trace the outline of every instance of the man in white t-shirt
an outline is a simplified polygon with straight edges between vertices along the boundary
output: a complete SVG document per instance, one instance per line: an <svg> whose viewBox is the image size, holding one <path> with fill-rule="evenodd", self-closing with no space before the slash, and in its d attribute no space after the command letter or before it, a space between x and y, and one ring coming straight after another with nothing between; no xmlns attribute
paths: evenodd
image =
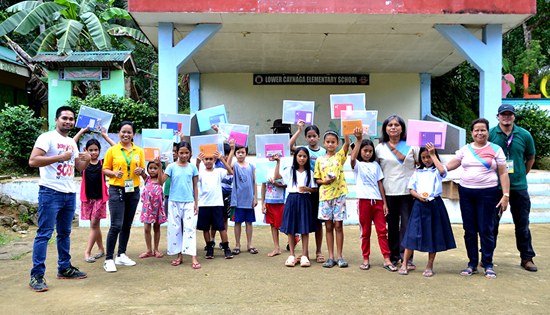
<svg viewBox="0 0 550 315"><path fill-rule="evenodd" d="M76 201L76 189L74 181L74 174L75 168L81 172L89 165L90 157L89 153L79 153L78 148L74 140L68 136L69 131L75 127L75 113L73 109L67 106L62 106L56 110L56 129L42 134L38 137L29 159L29 166L34 167L39 167L40 175L38 205L38 228L33 247L33 267L31 271L31 279L29 285L33 291L40 292L48 290L44 277L47 246L55 227L57 231L58 269L57 277L63 279L85 279L87 275L71 265L70 246L70 237L72 222L74 216Z"/></svg>

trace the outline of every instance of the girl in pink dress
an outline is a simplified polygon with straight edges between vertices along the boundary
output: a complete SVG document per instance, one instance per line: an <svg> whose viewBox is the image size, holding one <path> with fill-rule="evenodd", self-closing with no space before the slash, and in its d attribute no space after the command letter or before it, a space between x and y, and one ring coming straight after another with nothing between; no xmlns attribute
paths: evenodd
<svg viewBox="0 0 550 315"><path fill-rule="evenodd" d="M160 225L167 221L165 210L163 204L163 190L162 186L163 182L163 174L162 165L158 157L153 162L149 162L147 166L147 176L144 172L142 175L145 181L144 189L142 195L142 211L140 217L141 222L144 223L144 228L145 240L147 251L139 255L139 258L144 258L153 257L160 258L164 255L158 250L160 239ZM153 226L154 236L154 244L152 244L151 230L151 226Z"/></svg>

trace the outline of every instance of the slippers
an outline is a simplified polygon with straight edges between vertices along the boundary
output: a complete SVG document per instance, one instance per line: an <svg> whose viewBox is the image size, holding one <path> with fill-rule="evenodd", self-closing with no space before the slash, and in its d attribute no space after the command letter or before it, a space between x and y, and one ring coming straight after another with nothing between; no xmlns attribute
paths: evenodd
<svg viewBox="0 0 550 315"><path fill-rule="evenodd" d="M235 255L239 255L241 251L240 252L240 248L235 248L232 250L232 254Z"/></svg>
<svg viewBox="0 0 550 315"><path fill-rule="evenodd" d="M431 269L427 269L421 274L425 277L432 277L434 274L433 270Z"/></svg>
<svg viewBox="0 0 550 315"><path fill-rule="evenodd" d="M364 264L366 263L364 263L360 265L359 268L361 270L369 270L370 268L370 264L368 263Z"/></svg>
<svg viewBox="0 0 550 315"><path fill-rule="evenodd" d="M278 251L275 250L267 254L268 257L273 257L277 256L281 254L281 253L282 252Z"/></svg>
<svg viewBox="0 0 550 315"><path fill-rule="evenodd" d="M477 274L478 272L477 268L475 268L468 266L468 267L460 272L460 275L465 276L471 276L473 274Z"/></svg>
<svg viewBox="0 0 550 315"><path fill-rule="evenodd" d="M247 250L250 254L258 254L258 250L256 248L252 247Z"/></svg>
<svg viewBox="0 0 550 315"><path fill-rule="evenodd" d="M201 268L201 264L199 263L192 263L192 269L199 269Z"/></svg>
<svg viewBox="0 0 550 315"><path fill-rule="evenodd" d="M396 266L393 264L386 264L388 265L384 265L383 268L391 272L396 272L398 270Z"/></svg>
<svg viewBox="0 0 550 315"><path fill-rule="evenodd" d="M496 279L497 275L495 271L491 268L486 268L484 274L486 278L491 279Z"/></svg>
<svg viewBox="0 0 550 315"><path fill-rule="evenodd" d="M324 263L326 260L323 254L317 254L316 257L316 262L319 263Z"/></svg>
<svg viewBox="0 0 550 315"><path fill-rule="evenodd" d="M86 258L85 257L85 261L88 263L92 263L96 262L96 258L95 260L94 256L91 256Z"/></svg>
<svg viewBox="0 0 550 315"><path fill-rule="evenodd" d="M399 272L398 270L399 275L408 275L408 271L407 267L403 266L399 269Z"/></svg>
<svg viewBox="0 0 550 315"><path fill-rule="evenodd" d="M178 266L182 264L182 260L180 259L175 259L171 261L171 265L174 266Z"/></svg>
<svg viewBox="0 0 550 315"><path fill-rule="evenodd" d="M337 265L336 261L335 261L331 258L330 258L324 262L322 266L325 268L332 268Z"/></svg>
<svg viewBox="0 0 550 315"><path fill-rule="evenodd" d="M105 253L103 252L99 252L97 253L92 257L97 260L98 259L105 256Z"/></svg>
<svg viewBox="0 0 550 315"><path fill-rule="evenodd" d="M160 253L162 252L156 251L155 250L154 257L159 258L165 257L164 256L164 254Z"/></svg>
<svg viewBox="0 0 550 315"><path fill-rule="evenodd" d="M142 259L144 258L148 258L156 256L152 253L154 252L144 252L142 253L138 256L138 257Z"/></svg>
<svg viewBox="0 0 550 315"><path fill-rule="evenodd" d="M290 255L287 259L285 263L285 266L289 267L293 267L295 266L297 262L294 256Z"/></svg>
<svg viewBox="0 0 550 315"><path fill-rule="evenodd" d="M407 264L407 269L410 270L416 270L417 267L416 266L412 261L408 261Z"/></svg>
<svg viewBox="0 0 550 315"><path fill-rule="evenodd" d="M311 264L307 256L301 256L300 265L302 267L310 267L311 265Z"/></svg>

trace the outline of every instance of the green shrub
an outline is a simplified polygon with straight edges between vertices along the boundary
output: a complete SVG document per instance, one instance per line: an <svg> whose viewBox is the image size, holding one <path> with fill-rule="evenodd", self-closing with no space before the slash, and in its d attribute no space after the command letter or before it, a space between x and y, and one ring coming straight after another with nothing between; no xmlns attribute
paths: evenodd
<svg viewBox="0 0 550 315"><path fill-rule="evenodd" d="M113 119L111 123L109 132L115 133L118 132L118 127L121 122L126 120L133 122L137 132L140 132L142 128L156 128L158 125L158 114L156 108L151 107L144 103L138 103L129 98L119 97L115 95L90 95L83 99L72 97L67 103L67 105L72 107L75 111L77 115L82 105L102 110L113 114Z"/></svg>
<svg viewBox="0 0 550 315"><path fill-rule="evenodd" d="M15 169L20 168L22 172L29 169L28 164L28 159L38 136L42 133L42 127L47 120L43 117L33 117L34 111L23 105L7 107L0 112L0 156L2 169Z"/></svg>
<svg viewBox="0 0 550 315"><path fill-rule="evenodd" d="M526 104L516 107L516 116L515 123L530 132L534 140L537 153L537 157L546 157L550 156L550 114L548 111L540 109L538 105L527 102Z"/></svg>

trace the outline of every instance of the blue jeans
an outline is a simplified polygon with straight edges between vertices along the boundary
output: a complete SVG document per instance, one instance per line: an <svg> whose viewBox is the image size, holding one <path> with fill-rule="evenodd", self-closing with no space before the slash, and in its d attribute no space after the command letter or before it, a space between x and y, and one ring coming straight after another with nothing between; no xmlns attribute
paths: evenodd
<svg viewBox="0 0 550 315"><path fill-rule="evenodd" d="M106 259L113 259L114 251L117 240L119 241L117 256L126 252L127 246L129 240L131 227L139 201L140 195L138 187L134 188L134 192L127 193L124 191L124 187L110 186L109 189L109 202L108 200L111 223L107 236L106 245Z"/></svg>
<svg viewBox="0 0 550 315"><path fill-rule="evenodd" d="M464 237L467 253L469 260L468 267L477 268L479 262L478 245L478 234L480 239L481 251L481 258L484 268L493 268L493 254L495 246L494 228L498 211L496 207L500 199L501 194L497 187L481 189L472 189L459 186L459 192L461 213L463 222Z"/></svg>
<svg viewBox="0 0 550 315"><path fill-rule="evenodd" d="M529 219L531 204L529 195L527 190L510 190L510 201L509 199L510 209L515 227L516 245L522 260L529 260L536 256L532 244L532 240L529 225ZM494 234L496 243L500 218L497 217L495 224L495 229Z"/></svg>
<svg viewBox="0 0 550 315"><path fill-rule="evenodd" d="M61 271L71 266L70 259L70 235L75 211L76 201L76 193L63 193L40 185L38 200L38 230L34 241L32 258L33 260L33 267L31 270L31 276L44 275L46 268L45 263L48 243L55 228L57 232L56 240L58 253L58 270Z"/></svg>

